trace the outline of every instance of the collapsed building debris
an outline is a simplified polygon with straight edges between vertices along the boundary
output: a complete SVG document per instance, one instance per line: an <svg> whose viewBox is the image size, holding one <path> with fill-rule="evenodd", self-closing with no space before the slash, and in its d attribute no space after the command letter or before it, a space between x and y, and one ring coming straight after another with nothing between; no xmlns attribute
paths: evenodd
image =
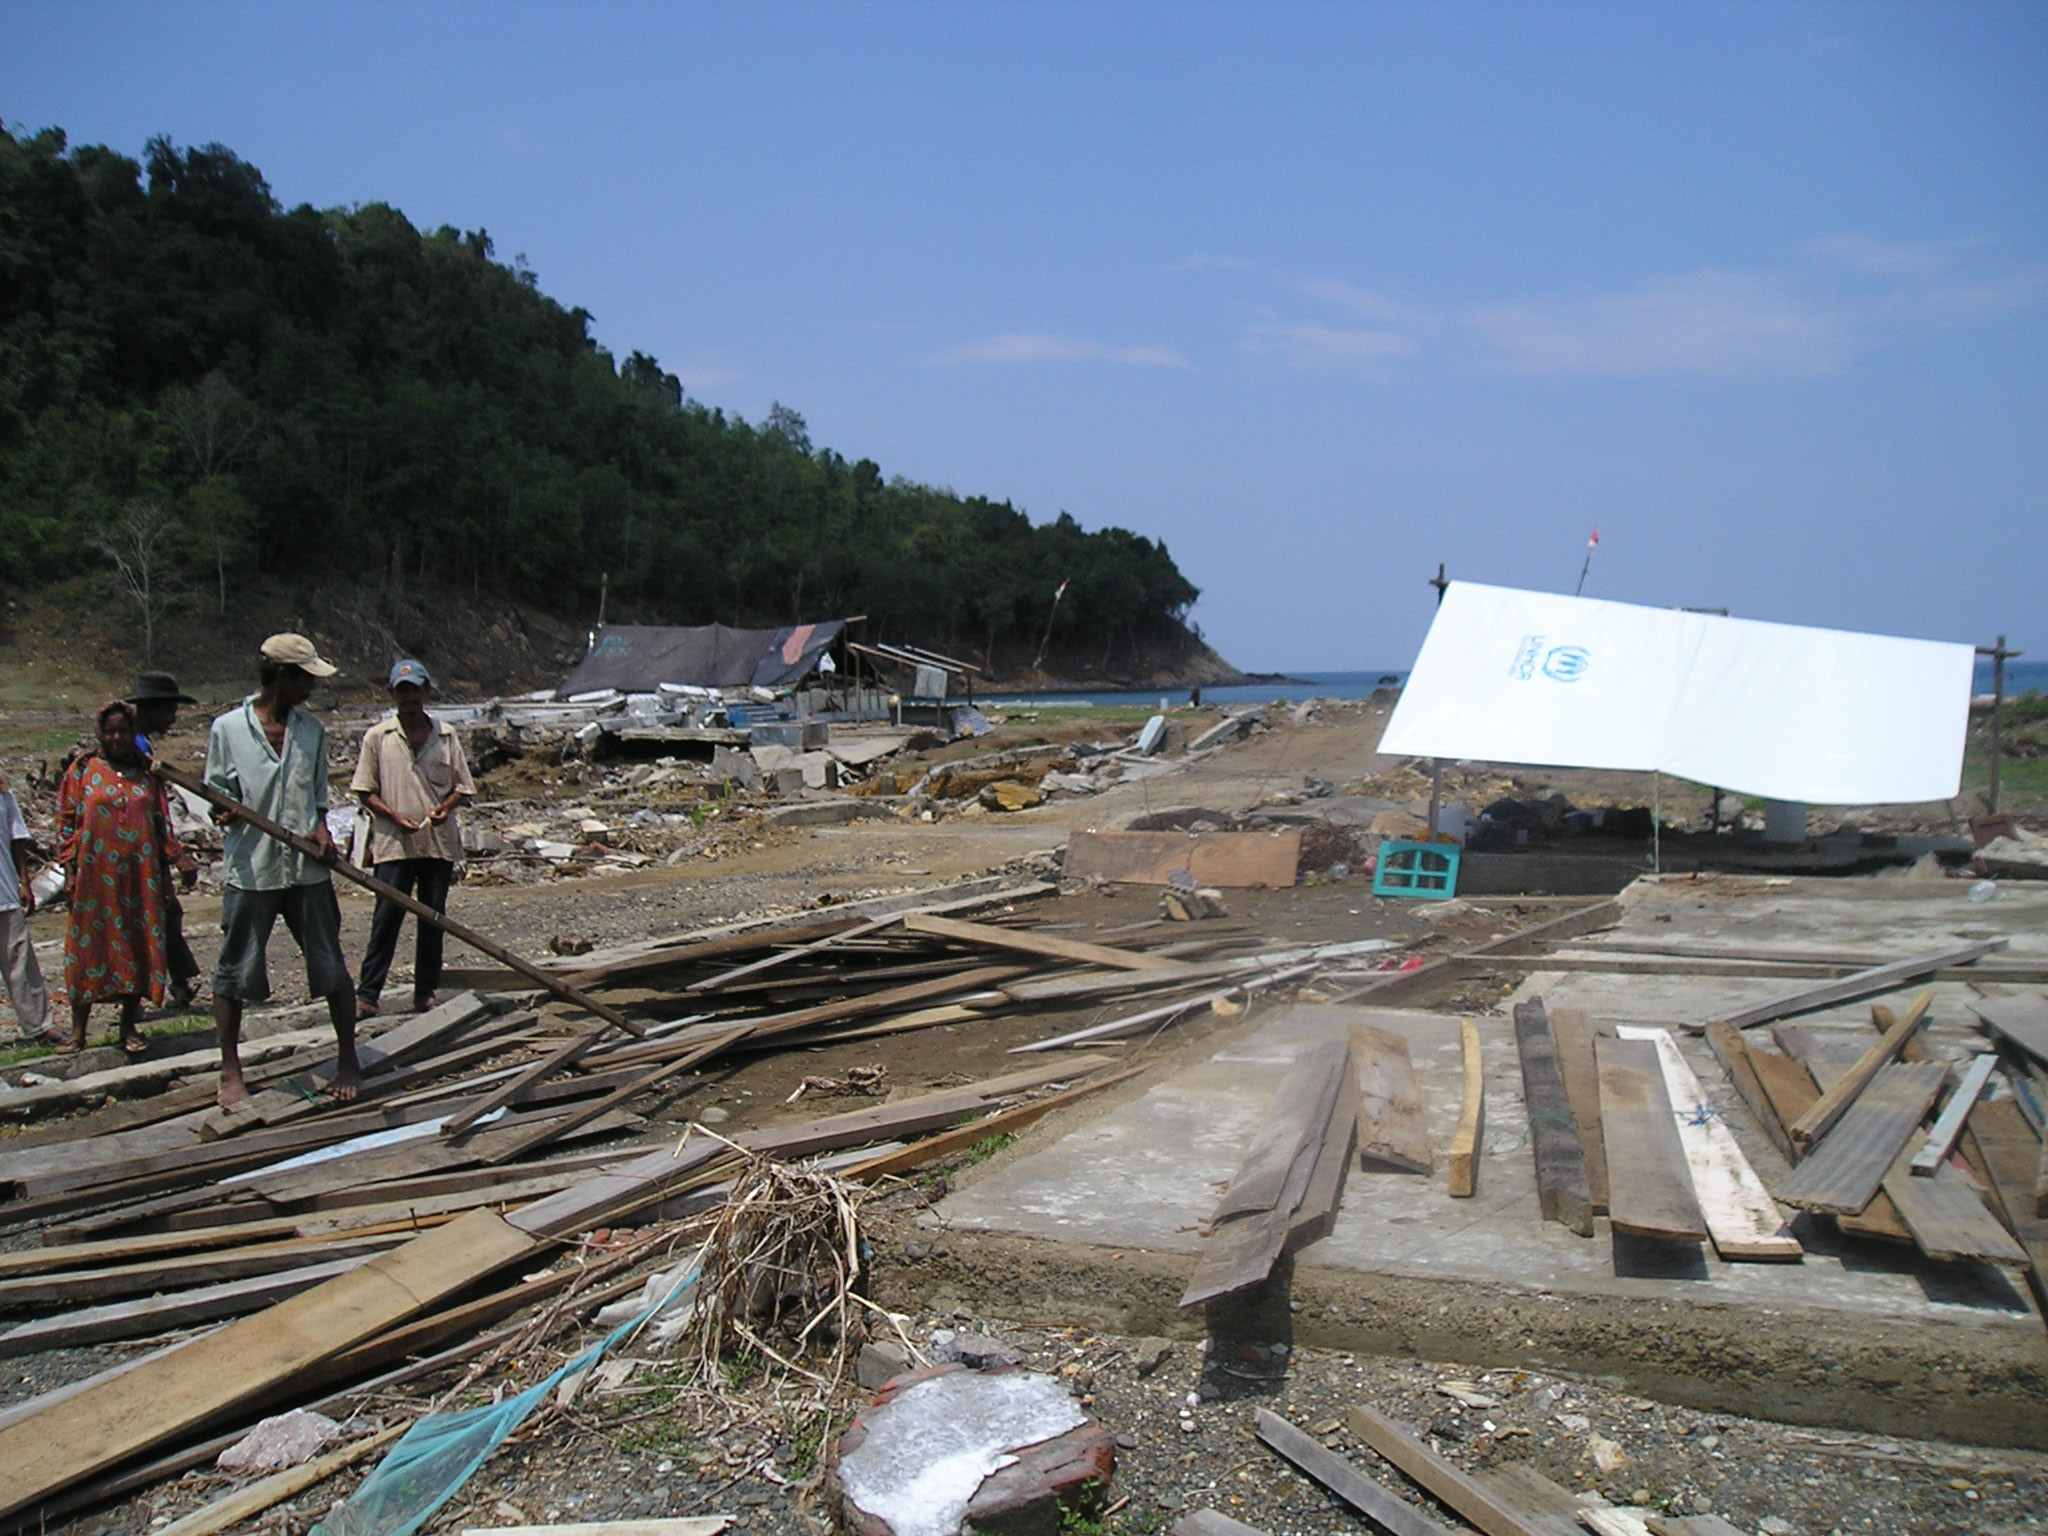
<svg viewBox="0 0 2048 1536"><path fill-rule="evenodd" d="M901 1402L942 1361L904 1322L904 1246L878 1240L858 1193L1053 1125L970 1180L933 1176L922 1246L961 1244L1038 1209L1067 1248L1075 1278L1033 1270L1049 1322L1094 1286L1092 1321L1195 1299L1187 1329L1212 1328L1199 1391L1163 1427L1182 1445L1201 1441L1212 1362L1284 1379L1291 1356L1275 1347L1382 1347L1372 1325L1402 1331L1401 1353L1443 1347L1461 1305L1459 1233L1508 1253L1507 1297L1445 1359L1499 1360L1500 1379L1439 1384L1464 1419L1437 1426L1346 1378L1348 1397L1324 1420L1257 1416L1258 1434L1306 1475L1446 1525L1486 1508L1501 1529L1705 1530L1707 1504L1641 1500L1616 1442L1575 1430L1615 1507L1590 1503L1558 1460L1521 1462L1500 1402L1538 1399L1531 1362L1736 1410L1886 1428L1962 1400L1916 1381L1896 1415L1840 1405L1885 1362L1833 1361L1835 1333L1813 1326L1799 1286L1834 1287L1841 1257L1947 1300L1989 1343L1902 1341L1968 1383L1970 1428L1996 1444L2036 1443L2037 1355L2011 1343L2045 1258L2039 1108L2048 1063L2048 949L2005 933L2033 909L2009 897L1951 918L1875 922L1837 934L1798 919L1807 882L1645 879L1616 898L1490 906L1483 897L1402 918L1392 938L1296 937L1287 903L1322 899L1338 915L1371 899L1342 883L1388 832L1302 778L1264 784L1229 814L1194 806L1128 829L1173 845L1138 912L1090 908L1116 881L1076 860L1043 879L939 887L607 948L565 937L539 968L595 1009L551 992L506 962L461 974L473 991L413 1020L380 1020L365 1094L350 1107L322 1099L325 1031L284 1033L248 1056L259 1104L245 1120L211 1110L205 1054L0 1094L31 1130L0 1146L0 1218L45 1246L0 1256L1 1349L153 1338L168 1328L207 1329L195 1342L0 1416L10 1468L34 1436L17 1523L209 1468L232 1442L280 1412L307 1408L339 1424L344 1441L234 1489L216 1472L186 1532L221 1530L329 1479L356 1475L410 1433L415 1420L544 1388L510 1446L671 1405L709 1447L726 1488L813 1488L859 1441L793 1451L746 1381L780 1382L790 1412L836 1428L875 1392ZM1070 757L1038 745L917 770L888 795L732 790L719 820L805 802L912 799L937 820L1045 784ZM724 1224L730 1278L717 1329L631 1345L557 1377L595 1338L687 1289L707 1236ZM870 1068L893 1035L1003 1035L1025 1071L923 1078ZM1072 1521L1112 1519L1128 1476L1127 1425L1085 1402L1095 1357L1060 1367L1058 1390L1105 1433L1118 1462L1070 1481ZM1294 851L1203 922L1152 916L1153 898L1206 901L1193 846ZM725 1124L704 1089L739 1064L789 1057L766 1125ZM1405 1240L1385 1294L1428 1296L1411 1314L1325 1288L1330 1273ZM1577 1276L1598 1271L1603 1339L1629 1338L1569 1359L1552 1319L1570 1308ZM1253 1362L1221 1349L1214 1318L1263 1304L1296 1318ZM1089 1170L1095 1227L1024 1178L1067 1156ZM1900 1135L1863 1128L1892 1089L1955 1068ZM1230 1093L1200 1101L1201 1120L1158 1120L1153 1094L1200 1070ZM1727 1328L1699 1350L1658 1351L1683 1314L1727 1314ZM1825 1208L1790 1198L1854 1150L1855 1187ZM1010 1336L965 1313L952 1278L928 1287L937 1322ZM1163 1234L1150 1209L1149 1168L1182 1166ZM402 1383L460 1381L427 1403L376 1396ZM629 759L573 765L601 789L604 776L661 766ZM1164 1506L1201 1533L1260 1528ZM1808 1328L1821 1336L1806 1355L1758 1341ZM1872 906L1913 900L1917 886L1874 888ZM200 1491L196 1472L163 1508L182 1513ZM797 1052L861 1041L814 1066Z"/></svg>

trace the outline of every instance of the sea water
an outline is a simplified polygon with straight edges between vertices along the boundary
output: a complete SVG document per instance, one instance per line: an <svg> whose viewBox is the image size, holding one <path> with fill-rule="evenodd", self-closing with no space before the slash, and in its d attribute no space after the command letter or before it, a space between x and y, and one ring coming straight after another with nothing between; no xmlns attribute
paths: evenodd
<svg viewBox="0 0 2048 1536"><path fill-rule="evenodd" d="M1367 697L1381 686L1398 687L1407 678L1406 668L1363 671L1304 671L1287 673L1288 681L1201 688L1204 705L1243 706L1281 700L1292 702L1314 697L1353 699ZM998 709L1028 708L1034 705L1131 705L1186 704L1188 689L1153 688L1132 690L1025 693L1006 691L977 702ZM2048 658L2011 661L2005 667L2005 694L2009 698L2032 691L2048 693ZM1972 687L1976 696L1989 696L1993 685L1991 659L1978 657Z"/></svg>
<svg viewBox="0 0 2048 1536"><path fill-rule="evenodd" d="M1398 687L1407 676L1406 669L1342 672L1294 672L1286 674L1288 681L1201 688L1202 704L1222 706L1268 703L1276 699L1292 702L1310 698L1356 699L1369 696L1379 687ZM1156 687L1136 690L1023 693L1006 691L977 702L991 708L1011 709L1042 705L1157 705L1162 699L1177 706L1188 702L1189 689Z"/></svg>

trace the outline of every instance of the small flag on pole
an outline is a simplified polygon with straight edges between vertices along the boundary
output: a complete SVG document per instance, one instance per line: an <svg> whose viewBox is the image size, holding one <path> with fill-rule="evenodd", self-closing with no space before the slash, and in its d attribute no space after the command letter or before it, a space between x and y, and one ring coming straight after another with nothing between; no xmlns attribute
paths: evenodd
<svg viewBox="0 0 2048 1536"><path fill-rule="evenodd" d="M1600 534L1597 525L1592 529L1588 542L1589 549L1597 549L1600 542Z"/></svg>
<svg viewBox="0 0 2048 1536"><path fill-rule="evenodd" d="M1599 528L1595 525L1589 536L1584 560L1574 595L1581 595L1592 557L1600 542Z"/></svg>

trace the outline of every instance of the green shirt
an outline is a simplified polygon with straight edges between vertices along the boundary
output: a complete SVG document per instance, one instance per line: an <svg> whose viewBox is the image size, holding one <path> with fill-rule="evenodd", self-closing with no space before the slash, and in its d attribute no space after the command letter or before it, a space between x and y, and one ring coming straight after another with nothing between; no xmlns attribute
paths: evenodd
<svg viewBox="0 0 2048 1536"><path fill-rule="evenodd" d="M324 820L328 807L328 761L323 723L302 707L294 707L286 722L282 754L273 750L255 710L253 694L241 707L214 720L209 737L204 774L206 783L296 833L310 837ZM330 881L329 869L239 820L224 832L223 883L245 890L275 890Z"/></svg>

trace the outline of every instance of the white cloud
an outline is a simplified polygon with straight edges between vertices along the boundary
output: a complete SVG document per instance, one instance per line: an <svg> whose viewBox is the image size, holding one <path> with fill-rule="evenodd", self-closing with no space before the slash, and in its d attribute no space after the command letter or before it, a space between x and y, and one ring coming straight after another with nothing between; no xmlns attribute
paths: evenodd
<svg viewBox="0 0 2048 1536"><path fill-rule="evenodd" d="M1626 293L1569 299L1548 298L1466 311L1462 322L1481 343L1485 363L1505 371L1541 374L1822 375L1842 368L1856 349L1853 327L1837 305L1803 296L1787 278L1778 274L1710 269L1644 283Z"/></svg>
<svg viewBox="0 0 2048 1536"><path fill-rule="evenodd" d="M981 363L1026 363L1100 361L1137 366L1189 368L1193 365L1181 354L1169 348L1151 345L1114 346L1094 341L1058 335L1026 333L1006 333L944 353L932 361L944 364Z"/></svg>
<svg viewBox="0 0 2048 1536"><path fill-rule="evenodd" d="M1340 369L1379 364L1417 353L1421 344L1412 336L1397 331L1340 327L1318 322L1291 324L1264 324L1248 327L1240 344L1244 351L1277 358L1291 367L1310 369Z"/></svg>
<svg viewBox="0 0 2048 1536"><path fill-rule="evenodd" d="M1363 319L1403 330L1434 331L1438 324L1435 315L1429 310L1397 300L1381 292L1366 289L1340 279L1313 279L1297 281L1293 286L1303 294L1343 308Z"/></svg>
<svg viewBox="0 0 2048 1536"><path fill-rule="evenodd" d="M1819 265L1882 278L1930 278L1952 267L1968 246L1961 242L1908 241L1884 240L1863 234L1845 233L1811 241L1800 247L1797 253Z"/></svg>

